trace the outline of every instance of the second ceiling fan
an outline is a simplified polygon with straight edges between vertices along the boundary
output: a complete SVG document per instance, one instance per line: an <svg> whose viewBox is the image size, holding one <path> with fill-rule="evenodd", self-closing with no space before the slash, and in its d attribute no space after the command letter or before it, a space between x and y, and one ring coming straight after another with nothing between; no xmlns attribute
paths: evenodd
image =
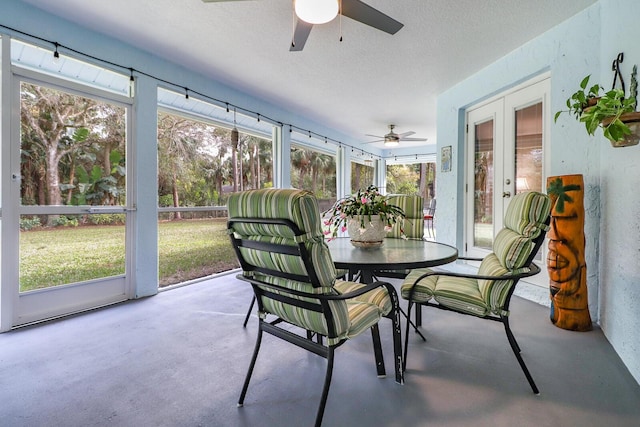
<svg viewBox="0 0 640 427"><path fill-rule="evenodd" d="M384 142L384 146L394 146L398 145L402 141L416 141L423 142L428 140L425 138L410 138L411 134L412 135L416 133L412 131L405 132L401 134L394 133L395 124L390 124L389 126L390 132L383 136L373 135L367 134L366 136L374 137L379 139L372 141L366 142L369 143Z"/></svg>
<svg viewBox="0 0 640 427"><path fill-rule="evenodd" d="M398 32L403 26L403 24L374 8L366 4L359 0L293 0L296 14L295 20L296 20L290 51L301 51L306 43L313 25L325 23L331 21L339 14L347 17L392 35ZM204 2L219 2L244 1L246 0L201 0Z"/></svg>

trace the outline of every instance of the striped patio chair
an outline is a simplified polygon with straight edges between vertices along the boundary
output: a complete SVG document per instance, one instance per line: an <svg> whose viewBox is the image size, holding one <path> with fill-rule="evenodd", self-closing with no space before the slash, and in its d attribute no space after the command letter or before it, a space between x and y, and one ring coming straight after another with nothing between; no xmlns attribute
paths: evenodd
<svg viewBox="0 0 640 427"><path fill-rule="evenodd" d="M405 195L399 194L389 196L387 203L399 206L405 212L405 219L394 224L390 232L387 233L386 238L402 238L403 236L408 239L424 239L424 226L423 197L416 195ZM379 270L374 273L375 277L394 278L404 279L410 271L402 269L404 270Z"/></svg>
<svg viewBox="0 0 640 427"><path fill-rule="evenodd" d="M254 351L239 400L239 406L243 404L261 345L262 335L265 332L327 359L327 368L315 425L321 424L331 381L335 349L351 338L370 330L373 338L374 352L378 375L385 376L385 370L378 328L378 323L383 316L392 320L396 382L403 383L400 323L398 297L392 285L382 282L363 284L336 279L336 271L322 232L320 214L316 198L308 191L285 189L262 189L231 194L228 203L228 231L243 272L237 278L251 284L258 304L258 333ZM354 398L353 405L359 400Z"/></svg>
<svg viewBox="0 0 640 427"><path fill-rule="evenodd" d="M434 307L503 323L509 343L534 393L539 394L538 389L521 355L521 351L509 326L509 302L519 279L537 274L541 269L532 261L543 242L549 226L551 205L548 195L536 192L524 192L513 197L507 209L504 220L504 228L494 237L493 252L482 259L458 257L462 260L481 261L477 274L465 274L438 270L422 269L413 270L405 279L401 287L401 296L408 300L407 316L411 315L412 306L416 305L417 313L422 306ZM406 364L408 345L409 323L407 321L404 354Z"/></svg>

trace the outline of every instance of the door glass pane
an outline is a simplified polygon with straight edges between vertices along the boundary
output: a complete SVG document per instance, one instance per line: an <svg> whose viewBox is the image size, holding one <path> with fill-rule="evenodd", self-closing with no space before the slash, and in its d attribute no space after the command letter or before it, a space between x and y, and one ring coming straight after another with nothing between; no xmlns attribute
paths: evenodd
<svg viewBox="0 0 640 427"><path fill-rule="evenodd" d="M542 103L538 103L534 105L515 111L515 128L516 132L515 139L515 153L516 193L531 190L538 191L542 191Z"/></svg>
<svg viewBox="0 0 640 427"><path fill-rule="evenodd" d="M516 185L515 189L516 193L530 190L543 192L542 171L542 102L516 111L515 114L515 167ZM542 247L536 255L535 261L542 261Z"/></svg>
<svg viewBox="0 0 640 427"><path fill-rule="evenodd" d="M40 85L22 82L20 88L21 115L20 166L21 170L20 207L19 275L21 292L89 280L125 274L125 214L123 208L126 204L126 107ZM92 213L86 208L87 213L75 214L81 209L64 210L63 206L92 206L111 207L115 213Z"/></svg>
<svg viewBox="0 0 640 427"><path fill-rule="evenodd" d="M494 162L494 121L492 120L475 125L475 150L474 173L475 177L474 184L474 215L473 246L481 248L491 249L493 238L493 217L492 219L493 206L494 178L493 180Z"/></svg>

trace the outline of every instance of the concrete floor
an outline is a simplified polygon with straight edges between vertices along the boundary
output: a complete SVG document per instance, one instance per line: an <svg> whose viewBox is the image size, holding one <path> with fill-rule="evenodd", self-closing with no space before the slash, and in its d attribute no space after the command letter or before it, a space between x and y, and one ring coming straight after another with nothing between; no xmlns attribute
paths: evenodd
<svg viewBox="0 0 640 427"><path fill-rule="evenodd" d="M325 360L266 335L244 407L235 406L253 348L257 321L254 316L245 330L241 324L251 296L249 286L230 275L160 293L159 295L5 333L0 335L0 426L305 426L313 424L323 380ZM633 379L599 329L584 334L558 329L548 321L548 308L516 297L512 304L511 325L542 395L533 395L509 347L501 324L433 309L424 309L424 331L429 341L425 343L410 335L406 385L395 384L393 374L390 322L384 318L381 328L388 377L377 378L369 333L361 336L339 348L323 426L640 426L640 386Z"/></svg>

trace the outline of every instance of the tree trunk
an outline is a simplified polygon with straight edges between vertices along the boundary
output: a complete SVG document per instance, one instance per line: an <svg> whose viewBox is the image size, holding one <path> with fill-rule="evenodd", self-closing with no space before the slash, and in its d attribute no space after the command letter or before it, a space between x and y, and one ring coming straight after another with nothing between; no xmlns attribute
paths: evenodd
<svg viewBox="0 0 640 427"><path fill-rule="evenodd" d="M355 163L355 169L354 184L354 189L356 189L356 190L361 188L361 181L362 165L358 163Z"/></svg>
<svg viewBox="0 0 640 427"><path fill-rule="evenodd" d="M173 207L178 207L180 206L179 201L179 196L177 182L177 173L174 172L172 175L173 179L172 180L172 187L173 203ZM176 220L180 220L182 219L181 212L180 213L179 211L174 213L174 219Z"/></svg>

